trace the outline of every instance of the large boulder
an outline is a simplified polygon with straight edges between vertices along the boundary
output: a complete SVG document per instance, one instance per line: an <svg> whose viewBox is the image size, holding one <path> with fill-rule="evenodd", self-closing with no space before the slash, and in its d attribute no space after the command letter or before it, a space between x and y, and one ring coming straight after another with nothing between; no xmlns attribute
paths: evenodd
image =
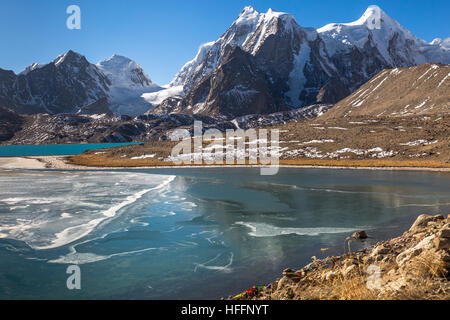
<svg viewBox="0 0 450 320"><path fill-rule="evenodd" d="M410 229L410 231L415 232L419 231L419 229L423 229L423 228L427 227L428 223L433 222L434 222L445 219L444 218L441 214L433 216L425 214L421 214L416 220Z"/></svg>

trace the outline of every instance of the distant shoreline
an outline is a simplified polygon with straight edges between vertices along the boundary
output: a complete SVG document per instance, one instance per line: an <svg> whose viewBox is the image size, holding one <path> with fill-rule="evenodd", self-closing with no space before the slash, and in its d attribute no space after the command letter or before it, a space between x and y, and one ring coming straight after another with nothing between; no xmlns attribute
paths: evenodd
<svg viewBox="0 0 450 320"><path fill-rule="evenodd" d="M66 162L67 156L27 156L25 157L0 157L0 169L41 169L64 170L116 170L139 169L172 169L195 168L261 168L263 165L163 165L107 167L88 166L71 164ZM280 164L280 168L318 169L341 169L364 170L404 171L421 171L444 172L450 172L450 168L429 167L387 166L357 166L311 165L302 165Z"/></svg>

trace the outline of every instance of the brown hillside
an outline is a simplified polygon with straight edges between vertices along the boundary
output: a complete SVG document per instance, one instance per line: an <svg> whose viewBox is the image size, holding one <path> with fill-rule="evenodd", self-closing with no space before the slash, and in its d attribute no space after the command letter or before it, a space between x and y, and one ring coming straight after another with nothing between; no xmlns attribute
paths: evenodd
<svg viewBox="0 0 450 320"><path fill-rule="evenodd" d="M340 118L368 117L405 117L415 115L438 115L448 113L450 106L450 65L434 64L427 63L416 67L406 68L387 69L382 71L351 95L337 103L330 111L319 119L324 120Z"/></svg>

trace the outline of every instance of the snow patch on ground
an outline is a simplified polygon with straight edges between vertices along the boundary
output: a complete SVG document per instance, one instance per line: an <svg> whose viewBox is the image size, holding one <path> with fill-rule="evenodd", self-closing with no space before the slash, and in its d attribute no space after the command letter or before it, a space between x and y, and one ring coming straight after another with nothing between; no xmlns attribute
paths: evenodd
<svg viewBox="0 0 450 320"><path fill-rule="evenodd" d="M420 140L417 140L405 143L401 143L400 145L405 146L415 146L422 145L424 146L433 144L438 143L438 140L430 141L422 139L418 139Z"/></svg>
<svg viewBox="0 0 450 320"><path fill-rule="evenodd" d="M284 153L284 155L288 157L292 157L303 156L309 158L321 159L328 158L349 158L344 156L342 156L348 153L352 153L358 156L369 156L373 158L382 158L394 156L397 152L391 150L389 151L384 151L382 148L378 147L366 150L360 149L345 148L332 152L328 152L324 153L315 147L306 147L299 149L291 150Z"/></svg>
<svg viewBox="0 0 450 320"><path fill-rule="evenodd" d="M315 144L329 143L333 143L335 141L331 139L323 139L321 140L311 140L306 142L300 143L300 145Z"/></svg>
<svg viewBox="0 0 450 320"><path fill-rule="evenodd" d="M132 156L131 160L137 160L150 158L154 158L155 156L155 154L148 154L150 155L145 155L133 157Z"/></svg>

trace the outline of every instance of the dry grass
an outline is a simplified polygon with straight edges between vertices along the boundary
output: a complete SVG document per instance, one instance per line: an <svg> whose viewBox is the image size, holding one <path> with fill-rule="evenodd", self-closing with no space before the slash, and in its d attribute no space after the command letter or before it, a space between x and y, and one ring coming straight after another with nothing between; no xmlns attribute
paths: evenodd
<svg viewBox="0 0 450 320"><path fill-rule="evenodd" d="M378 292L374 290L368 290L366 283L366 276L359 275L348 279L341 276L331 281L318 281L314 284L311 284L307 287L301 287L301 290L297 290L298 294L294 298L301 300L374 300L379 299Z"/></svg>
<svg viewBox="0 0 450 320"><path fill-rule="evenodd" d="M391 160L387 159L361 160L331 160L303 159L298 159L294 160L279 160L280 165L301 166L345 167L357 167L398 168L402 167L409 168L450 168L450 164L436 161L426 160ZM106 157L100 154L85 153L80 155L68 157L68 162L76 165L98 167L148 167L171 166L179 166L173 162L158 160L153 158L132 160L128 158L124 158ZM183 164L191 166L199 166L212 165L204 162L201 164ZM250 165L248 159L244 165ZM221 166L228 164L217 164Z"/></svg>
<svg viewBox="0 0 450 320"><path fill-rule="evenodd" d="M343 276L341 272L344 267L342 263L331 269L319 270L308 275L299 282L290 287L281 289L283 298L298 300L450 300L450 284L448 280L448 272L444 264L437 259L433 252L415 259L408 269L404 270L398 269L395 263L386 264L381 267L381 289L369 289L367 285L368 275L366 272L368 265L363 263L359 264L354 272L349 276ZM393 281L404 280L405 285L397 289L392 285ZM333 278L328 280L323 276L331 270L338 274Z"/></svg>
<svg viewBox="0 0 450 320"><path fill-rule="evenodd" d="M174 166L174 164L170 162L166 162L158 160L147 159L132 160L128 159L106 158L99 155L85 154L80 155L67 157L67 162L70 164L92 167L112 167L110 168L119 167L142 167L165 166Z"/></svg>
<svg viewBox="0 0 450 320"><path fill-rule="evenodd" d="M421 279L414 284L414 286L409 285L404 290L394 291L382 291L374 289L368 289L366 283L366 276L358 276L348 279L343 278L337 279L332 282L326 282L308 289L303 289L302 293L295 297L301 300L450 300L450 294L448 286L448 282L437 279Z"/></svg>

